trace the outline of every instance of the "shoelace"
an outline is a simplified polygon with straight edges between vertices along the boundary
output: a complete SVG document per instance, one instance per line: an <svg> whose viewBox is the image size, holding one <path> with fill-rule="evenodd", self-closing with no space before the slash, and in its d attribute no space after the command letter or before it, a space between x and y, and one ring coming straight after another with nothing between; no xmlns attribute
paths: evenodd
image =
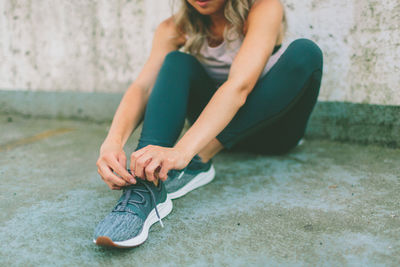
<svg viewBox="0 0 400 267"><path fill-rule="evenodd" d="M160 216L157 208L156 199L154 194L149 185L148 185L143 181L140 179L136 179L137 182L145 186L146 190L140 188L134 187L129 188L123 193L126 193L123 201L117 204L117 205L122 204L123 211L126 207L128 203L134 205L139 208L138 204L143 204L145 200L145 199L144 195L139 192L143 192L145 193L149 192L153 203L158 220L162 228L164 226ZM136 193L138 195L143 199L139 202L134 200L129 200L132 193ZM128 172L132 175L131 171L132 170L128 169Z"/></svg>

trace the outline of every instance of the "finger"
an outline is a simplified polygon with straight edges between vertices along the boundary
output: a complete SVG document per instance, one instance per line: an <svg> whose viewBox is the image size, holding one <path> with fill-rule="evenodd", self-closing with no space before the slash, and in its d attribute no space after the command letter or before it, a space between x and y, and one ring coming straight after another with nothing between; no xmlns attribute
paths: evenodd
<svg viewBox="0 0 400 267"><path fill-rule="evenodd" d="M154 158L153 157L151 161L145 168L146 179L149 181L153 181L157 180L157 176L156 178L155 173L156 170L160 165L161 160Z"/></svg>
<svg viewBox="0 0 400 267"><path fill-rule="evenodd" d="M146 153L136 160L135 173L135 175L143 179L146 179L145 172L145 168L150 162L152 158L152 156L148 153Z"/></svg>
<svg viewBox="0 0 400 267"><path fill-rule="evenodd" d="M146 147L141 149L140 149L136 151L131 154L130 167L131 171L134 176L136 176L135 170L136 164L137 159L143 155L147 150Z"/></svg>
<svg viewBox="0 0 400 267"><path fill-rule="evenodd" d="M101 179L105 182L110 189L115 190L119 190L122 188L112 183L105 179L104 174L103 174L101 169L99 166L98 170L97 170L100 175Z"/></svg>
<svg viewBox="0 0 400 267"><path fill-rule="evenodd" d="M108 187L112 190L121 190L121 187L118 186L111 183L107 181L105 181Z"/></svg>
<svg viewBox="0 0 400 267"><path fill-rule="evenodd" d="M110 189L115 190L121 190L121 187L115 186L114 186Z"/></svg>
<svg viewBox="0 0 400 267"><path fill-rule="evenodd" d="M113 184L117 186L125 186L129 184L124 180L121 178L117 176L107 167L102 167L101 169L102 177L104 177L105 181L106 181Z"/></svg>
<svg viewBox="0 0 400 267"><path fill-rule="evenodd" d="M122 166L120 164L116 159L111 159L109 162L110 167L126 181L126 182L134 184L136 183L136 181L132 175Z"/></svg>
<svg viewBox="0 0 400 267"><path fill-rule="evenodd" d="M108 181L102 176L101 177L101 178L111 190L112 189L115 187L117 187L117 186Z"/></svg>
<svg viewBox="0 0 400 267"><path fill-rule="evenodd" d="M161 167L160 171L159 172L159 178L163 181L164 181L168 178L168 174L169 170L173 169L172 168L172 164L168 161L163 161Z"/></svg>
<svg viewBox="0 0 400 267"><path fill-rule="evenodd" d="M157 180L162 180L161 177L160 179L159 173L161 169L161 164L155 169L154 173L154 177L155 176ZM163 180L164 181L165 181L165 179Z"/></svg>
<svg viewBox="0 0 400 267"><path fill-rule="evenodd" d="M102 180L106 182L104 170L103 172L103 169L108 168L107 165L102 163L103 164L98 164L98 168L97 170L99 174L102 179Z"/></svg>

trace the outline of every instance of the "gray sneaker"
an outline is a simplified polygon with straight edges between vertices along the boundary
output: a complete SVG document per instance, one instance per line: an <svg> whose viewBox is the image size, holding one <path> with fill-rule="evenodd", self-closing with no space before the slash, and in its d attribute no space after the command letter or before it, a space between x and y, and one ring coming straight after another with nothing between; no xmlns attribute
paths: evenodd
<svg viewBox="0 0 400 267"><path fill-rule="evenodd" d="M161 180L156 187L153 183L137 178L137 184L129 186L123 189L123 194L110 214L109 214L96 227L94 235L94 243L101 246L107 246L124 248L125 247L134 247L144 243L148 236L149 229L158 220L163 228L161 219L165 217L171 212L173 207L172 202L168 196L164 185Z"/></svg>
<svg viewBox="0 0 400 267"><path fill-rule="evenodd" d="M212 164L212 160L210 160L206 163L203 163L198 155L195 155L189 164L184 169L180 170L170 170L168 173L168 178L164 183L170 199L175 199L183 196L189 192L212 181L215 176L215 170Z"/></svg>

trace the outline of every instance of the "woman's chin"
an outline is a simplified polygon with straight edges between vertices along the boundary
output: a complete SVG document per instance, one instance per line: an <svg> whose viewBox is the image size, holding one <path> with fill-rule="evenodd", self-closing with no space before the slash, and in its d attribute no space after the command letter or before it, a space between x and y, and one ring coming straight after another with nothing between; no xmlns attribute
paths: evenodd
<svg viewBox="0 0 400 267"><path fill-rule="evenodd" d="M203 15L210 15L216 13L219 9L223 7L224 1L220 1L219 3L211 2L212 1L207 1L205 5L204 3L203 6L195 1L189 1L190 5L198 12Z"/></svg>

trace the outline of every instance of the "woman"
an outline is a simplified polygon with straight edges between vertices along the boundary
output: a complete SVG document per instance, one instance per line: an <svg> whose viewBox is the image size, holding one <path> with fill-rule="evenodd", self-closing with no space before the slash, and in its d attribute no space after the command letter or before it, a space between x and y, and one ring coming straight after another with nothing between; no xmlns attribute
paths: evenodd
<svg viewBox="0 0 400 267"><path fill-rule="evenodd" d="M114 209L96 228L94 238L96 244L105 246L130 247L139 245L146 240L150 226L170 213L172 206L171 199L183 196L190 191L211 181L215 174L212 162L213 156L223 149L254 151L260 153L284 153L296 146L304 134L307 122L318 96L322 73L322 53L316 44L306 39L299 39L289 43L282 43L285 26L285 19L283 7L279 0L182 0L182 6L178 13L163 21L158 27L154 35L152 51L140 74L126 92L117 110L107 137L101 147L97 164L99 173L110 189L123 189L123 193ZM129 136L143 118L143 126L137 149L131 154L129 169L123 147ZM187 117L192 127L177 141Z"/></svg>

